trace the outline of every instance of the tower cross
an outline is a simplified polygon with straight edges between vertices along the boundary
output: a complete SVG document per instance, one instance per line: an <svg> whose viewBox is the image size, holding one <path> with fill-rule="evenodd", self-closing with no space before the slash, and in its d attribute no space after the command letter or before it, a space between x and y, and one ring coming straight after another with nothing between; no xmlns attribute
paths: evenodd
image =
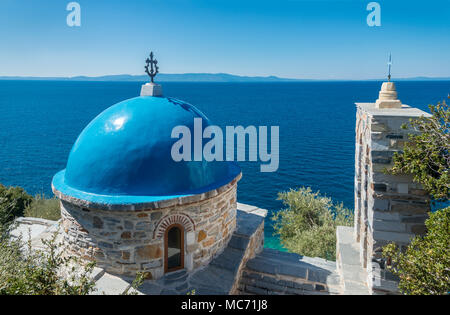
<svg viewBox="0 0 450 315"><path fill-rule="evenodd" d="M159 72L159 68L157 65L157 60L152 58L154 57L153 52L150 53L150 58L147 58L146 60L146 64L145 68L146 72L149 76L151 78L151 82L154 83L154 78ZM149 68L150 66L150 70Z"/></svg>

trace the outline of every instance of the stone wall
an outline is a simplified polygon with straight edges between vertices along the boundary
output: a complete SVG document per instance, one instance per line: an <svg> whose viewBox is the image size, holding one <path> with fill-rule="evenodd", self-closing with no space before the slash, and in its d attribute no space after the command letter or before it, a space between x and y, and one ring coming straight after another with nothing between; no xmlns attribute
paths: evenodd
<svg viewBox="0 0 450 315"><path fill-rule="evenodd" d="M339 276L335 270L335 262L329 261L319 258L312 258L303 256L293 253L283 252L266 248L254 258L248 261L242 275L238 289L239 294L244 294L271 295L275 294L298 295L320 295L341 294L340 289Z"/></svg>
<svg viewBox="0 0 450 315"><path fill-rule="evenodd" d="M225 295L237 293L237 288L241 278L242 271L245 267L247 260L252 258L259 253L262 249L264 241L264 221L267 211L253 206L238 203L237 207L236 222L237 226L230 241L224 251L218 255L207 265L192 272L188 272L184 269L166 274L161 278L154 280L146 280L137 290L137 294L160 295L181 295L186 296L186 294L205 295ZM133 277L121 276L112 275L104 272L96 282L97 294L117 294L129 288L134 279ZM133 288L130 292L134 292Z"/></svg>
<svg viewBox="0 0 450 315"><path fill-rule="evenodd" d="M96 260L99 267L103 268L108 272L116 274L133 275L139 271L147 271L149 278L158 279L164 274L164 231L170 225L176 223L181 224L185 231L185 257L184 267L189 271L206 265L226 247L236 227L236 190L238 177L230 183L213 191L204 194L158 202L136 207L134 211L128 207L115 207L111 209L97 207L91 204L82 204L78 201L54 192L61 200L62 225L64 232L64 237L70 251L86 260Z"/></svg>
<svg viewBox="0 0 450 315"><path fill-rule="evenodd" d="M368 272L368 287L382 289L380 284L383 280L380 271L380 265L383 246L391 242L395 242L400 246L406 246L414 235L424 233L425 229L424 222L430 209L428 197L426 193L419 184L414 183L411 176L395 176L386 174L385 170L392 166L394 153L401 151L403 146L412 130L402 128L403 124L408 123L410 118L416 118L422 115L429 115L422 111L405 105L400 108L377 109L373 103L358 103L356 119L355 181L355 237L359 245L360 260L362 265Z"/></svg>

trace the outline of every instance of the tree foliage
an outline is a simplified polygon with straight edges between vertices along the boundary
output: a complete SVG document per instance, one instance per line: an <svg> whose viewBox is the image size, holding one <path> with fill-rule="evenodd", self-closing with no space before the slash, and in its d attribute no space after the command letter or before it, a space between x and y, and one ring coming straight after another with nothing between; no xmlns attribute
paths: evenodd
<svg viewBox="0 0 450 315"><path fill-rule="evenodd" d="M25 208L31 203L33 199L32 196L28 195L23 188L17 187L6 187L0 184L0 225L5 225L13 221L17 217L23 216Z"/></svg>
<svg viewBox="0 0 450 315"><path fill-rule="evenodd" d="M404 294L449 294L450 290L450 207L431 214L426 223L428 232L424 237L416 236L403 253L393 242L383 248L383 254L388 261L388 268L400 277L399 288ZM434 106L430 105L431 117L423 117L410 121L410 125L421 133L410 135L409 142L405 143L403 152L394 155L394 167L389 171L394 174L412 174L416 182L420 183L435 200L448 201L450 182L450 114L448 106L445 101Z"/></svg>
<svg viewBox="0 0 450 315"><path fill-rule="evenodd" d="M412 174L415 181L421 183L434 199L448 199L449 195L450 181L450 114L448 106L445 101L434 106L430 105L432 117L422 117L411 121L410 126L421 132L418 134L413 134L409 136L409 142L405 143L403 153L396 153L394 157L394 167L390 170L394 174Z"/></svg>
<svg viewBox="0 0 450 315"><path fill-rule="evenodd" d="M87 263L77 257L68 255L64 243L57 243L58 232L54 233L52 239L42 239L43 249L32 248L31 239L25 244L21 239L12 238L10 233L17 225L13 222L16 217L25 215L53 220L60 219L60 211L59 202L56 198L46 199L42 196L31 197L21 187L6 187L0 184L0 295L86 295L95 291L95 282L92 277L95 262ZM138 273L131 286L124 291L122 295L133 295L138 294L137 288L141 285L146 277L146 273Z"/></svg>
<svg viewBox="0 0 450 315"><path fill-rule="evenodd" d="M343 207L343 204L334 204L331 199L320 195L320 192L312 192L311 188L299 188L301 189L280 193L279 198L287 208L279 211L273 216L274 224L275 234L279 236L282 244L290 251L298 253L302 255L314 257L320 257L331 260L335 260L336 242L336 227L339 225L349 226L353 225L353 212Z"/></svg>
<svg viewBox="0 0 450 315"><path fill-rule="evenodd" d="M404 294L413 295L441 295L450 293L450 207L431 213L429 219L425 222L429 233L425 236L416 236L403 253L398 248L393 242L383 248L383 254L388 260L388 269L400 277L399 288Z"/></svg>

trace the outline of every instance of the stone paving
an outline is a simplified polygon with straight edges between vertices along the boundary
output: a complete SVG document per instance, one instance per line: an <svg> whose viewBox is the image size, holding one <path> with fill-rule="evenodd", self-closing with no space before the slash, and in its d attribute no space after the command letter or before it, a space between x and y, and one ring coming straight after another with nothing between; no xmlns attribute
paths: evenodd
<svg viewBox="0 0 450 315"><path fill-rule="evenodd" d="M386 270L381 268L377 262L372 262L372 271L370 274L361 266L360 257L360 250L359 243L355 240L353 227L338 226L337 231L337 268L342 280L343 294L349 295L386 294L399 294L398 287L398 278Z"/></svg>
<svg viewBox="0 0 450 315"><path fill-rule="evenodd" d="M340 275L344 295L365 295L369 294L369 289L366 284L367 282L367 272L361 267L360 259L359 244L355 241L353 231L354 231L353 227L349 227L339 226L337 229L337 268Z"/></svg>
<svg viewBox="0 0 450 315"><path fill-rule="evenodd" d="M20 237L22 241L26 242L30 239L36 239L37 237L41 237L42 234L48 232L51 227L57 226L57 222L43 219L26 217L20 217L14 222L18 225L11 231L11 236L16 239Z"/></svg>
<svg viewBox="0 0 450 315"><path fill-rule="evenodd" d="M305 295L318 295L341 294L340 280L336 270L335 262L329 261L319 258L311 258L292 253L282 252L267 248L253 259L249 260L244 271L241 279L239 288L241 294L257 294L261 295L274 294Z"/></svg>

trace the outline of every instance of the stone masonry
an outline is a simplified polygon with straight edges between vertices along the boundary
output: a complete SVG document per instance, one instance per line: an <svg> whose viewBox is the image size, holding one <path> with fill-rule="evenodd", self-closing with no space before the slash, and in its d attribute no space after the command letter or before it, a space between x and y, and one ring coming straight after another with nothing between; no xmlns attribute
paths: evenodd
<svg viewBox="0 0 450 315"><path fill-rule="evenodd" d="M206 265L226 247L236 227L236 187L240 176L228 184L210 192L192 196L156 202L143 205L124 205L120 207L108 209L107 206L92 204L63 195L57 191L54 192L61 200L62 225L64 233L64 238L69 250L74 254L85 259L97 261L98 266L113 274L133 275L140 271L146 272L150 278L157 279L164 275L164 231L172 224L179 224L183 226L185 234L185 242L184 267L190 271Z"/></svg>
<svg viewBox="0 0 450 315"><path fill-rule="evenodd" d="M382 267L381 261L382 247L390 242L394 242L401 246L406 246L414 235L425 233L425 228L424 222L430 209L428 196L419 184L413 182L412 176L395 176L386 174L385 170L392 166L394 153L400 152L409 135L415 131L408 129L403 129L402 125L408 123L410 119L430 115L420 110L402 104L399 109L397 100L389 100L382 106L377 106L378 103L357 103L356 126L355 175L355 214L354 237L359 246L360 261L363 268L367 271L368 277L367 285L374 290L384 290L380 284L383 278L380 274ZM395 86L390 81L389 89L396 99ZM389 108L389 103L395 104Z"/></svg>

